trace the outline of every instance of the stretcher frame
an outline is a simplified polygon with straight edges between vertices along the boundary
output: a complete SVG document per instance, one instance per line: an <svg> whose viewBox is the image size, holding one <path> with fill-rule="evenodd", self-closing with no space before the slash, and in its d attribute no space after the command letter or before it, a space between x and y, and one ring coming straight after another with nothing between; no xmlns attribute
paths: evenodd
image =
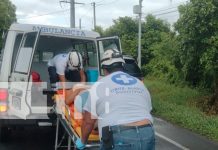
<svg viewBox="0 0 218 150"><path fill-rule="evenodd" d="M67 119L65 116L65 114L60 114L55 110L57 110L56 107L57 107L55 104L54 111L56 114L57 118L56 127L55 144L55 150L58 150L60 148L67 147L67 150L70 150L71 148L75 148L75 145L71 146L72 142L75 144L76 140L80 137L79 136L75 130L72 126L71 123L71 119ZM68 137L68 142L67 146L63 146L61 145L64 138L65 138L65 133L59 143L59 129L61 125L64 129L64 130ZM100 148L100 143L96 142L92 142L94 143L90 143L86 144L85 148ZM68 106L66 105L65 104L65 109L66 109L68 114L67 114L70 118L72 117L71 112Z"/></svg>

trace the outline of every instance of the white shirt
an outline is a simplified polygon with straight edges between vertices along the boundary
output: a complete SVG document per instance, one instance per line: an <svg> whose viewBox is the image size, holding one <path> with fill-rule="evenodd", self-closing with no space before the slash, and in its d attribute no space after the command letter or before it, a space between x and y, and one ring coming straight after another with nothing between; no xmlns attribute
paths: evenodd
<svg viewBox="0 0 218 150"><path fill-rule="evenodd" d="M153 119L150 113L152 109L150 94L141 81L136 78L129 75L123 72L115 72L103 78L93 85L89 92L89 96L86 104L83 109L89 112L98 119L99 136L102 132L102 127L108 126L112 126L122 124L126 124L147 119L153 122Z"/></svg>
<svg viewBox="0 0 218 150"><path fill-rule="evenodd" d="M55 56L55 57L48 61L48 66L52 66L56 68L56 73L60 75L65 75L65 70L66 70L69 57L69 54L65 53L66 54L59 54ZM83 68L82 63L81 61L81 64L80 69L81 69ZM74 70L72 69L76 70L78 68L74 68L70 67L73 68L70 70Z"/></svg>

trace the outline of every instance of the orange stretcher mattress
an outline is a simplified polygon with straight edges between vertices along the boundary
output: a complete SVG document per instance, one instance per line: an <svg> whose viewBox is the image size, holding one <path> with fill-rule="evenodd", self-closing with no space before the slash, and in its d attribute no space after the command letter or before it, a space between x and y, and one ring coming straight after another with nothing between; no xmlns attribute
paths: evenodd
<svg viewBox="0 0 218 150"><path fill-rule="evenodd" d="M82 118L82 113L78 112L74 106L74 104L71 104L71 105L62 109L62 110L64 113L67 120L71 122L72 129L73 128L76 132L79 137L83 136L81 134L81 131L82 119L75 119L78 118ZM98 130L93 130L90 135L88 139L88 141L95 141L93 142L99 141L99 137ZM63 90L59 90L57 93L56 97L55 99L60 96L63 96ZM69 109L71 115L69 116L67 108L68 109Z"/></svg>

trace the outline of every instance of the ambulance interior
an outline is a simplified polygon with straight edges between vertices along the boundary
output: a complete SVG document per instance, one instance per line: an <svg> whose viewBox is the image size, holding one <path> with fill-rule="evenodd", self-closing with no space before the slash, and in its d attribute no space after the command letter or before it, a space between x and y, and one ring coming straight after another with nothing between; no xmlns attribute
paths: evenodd
<svg viewBox="0 0 218 150"><path fill-rule="evenodd" d="M45 35L40 35L33 57L32 63L31 65L30 74L34 72L38 74L39 76L39 82L47 83L47 85L46 85L48 89L50 88L50 84L48 71L48 67L47 65L48 61L56 55L62 53L67 53L73 49L71 48L73 48L80 52L83 58L83 66L86 74L87 82L93 82L97 81L98 77L102 72L99 73L98 68L99 64L98 59L98 54L96 46L95 39L90 39L80 38L82 39L77 38L61 37ZM100 43L99 46L100 53L99 51L100 59L105 49L112 48L118 48L117 45L119 46L116 40L112 39L110 40L102 41L98 42ZM11 71L13 68L23 35L22 33L16 35L16 37L14 46L14 50L12 62L12 66ZM24 45L24 47L28 48L29 47L33 47L36 38L34 34L29 34ZM32 98L31 105L38 106L45 105L41 103L39 103L37 99L43 99L43 98L34 98L34 94L37 97L40 95L37 91L32 92ZM52 106L53 104L50 99L52 98L47 98L48 102L47 101L47 106ZM30 76L30 82L32 77L33 77ZM25 61L25 59L21 61Z"/></svg>
<svg viewBox="0 0 218 150"><path fill-rule="evenodd" d="M48 61L54 57L56 55L62 53L68 53L73 48L80 52L83 58L83 64L85 71L92 69L93 70L97 71L98 69L97 60L97 56L96 47L94 41L81 39L73 39L60 37L48 36L41 36L37 45L33 58L31 71L34 71L40 74L41 80L44 82L48 82L49 84L49 78L47 69L47 65Z"/></svg>
<svg viewBox="0 0 218 150"><path fill-rule="evenodd" d="M50 84L48 71L48 67L47 65L48 61L58 54L63 53L67 53L73 49L76 49L82 55L83 61L83 66L86 74L87 82L93 81L97 80L98 76L98 72L97 53L96 48L94 40L78 39L66 38L62 37L48 36L41 35L40 37L35 51L33 57L31 69L31 72L37 72L40 76L40 80L47 83L47 88L50 88Z"/></svg>
<svg viewBox="0 0 218 150"><path fill-rule="evenodd" d="M96 44L94 38L93 40L87 39L69 38L50 36L40 36L38 44L33 57L33 61L31 71L35 71L39 73L43 82L48 82L49 84L49 78L47 70L47 65L48 61L56 55L62 53L67 53L72 50L72 48L78 51L82 55L83 61L83 66L86 74L87 80L87 82L93 82L97 81L98 77L103 72L99 73L98 69L99 70L98 66L100 65L98 59L102 59L101 58L105 50L111 48L118 49L118 45L119 45L117 41L113 39L109 40L99 41L99 47L100 53L99 51L100 58L98 58Z"/></svg>

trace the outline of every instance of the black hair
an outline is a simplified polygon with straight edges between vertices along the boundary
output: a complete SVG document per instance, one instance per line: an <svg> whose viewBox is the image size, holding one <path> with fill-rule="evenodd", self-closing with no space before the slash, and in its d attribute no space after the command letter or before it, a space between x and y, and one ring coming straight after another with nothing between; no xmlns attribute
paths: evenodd
<svg viewBox="0 0 218 150"><path fill-rule="evenodd" d="M128 73L130 75L135 77L139 79L142 79L143 77L141 70L137 64L135 63L128 63L130 64L126 63L124 65L124 72Z"/></svg>
<svg viewBox="0 0 218 150"><path fill-rule="evenodd" d="M112 73L118 71L124 71L123 63L121 62L117 62L110 65L106 65L108 66L104 65L102 67L104 70L105 68L108 73Z"/></svg>

